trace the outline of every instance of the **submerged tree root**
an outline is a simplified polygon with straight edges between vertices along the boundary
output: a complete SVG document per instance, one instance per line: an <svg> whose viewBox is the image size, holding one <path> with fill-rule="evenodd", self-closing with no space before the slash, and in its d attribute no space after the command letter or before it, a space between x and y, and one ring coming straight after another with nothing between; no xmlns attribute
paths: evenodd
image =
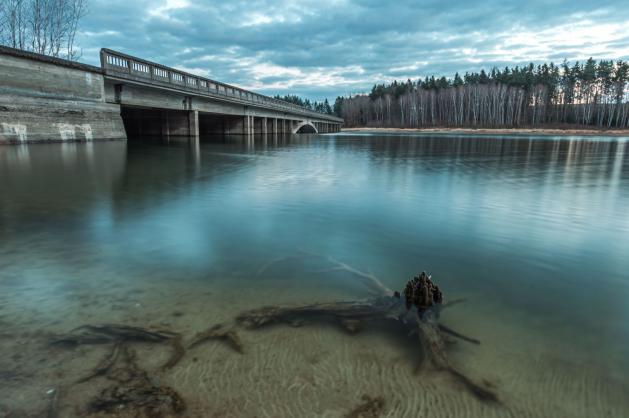
<svg viewBox="0 0 629 418"><path fill-rule="evenodd" d="M362 403L345 415L345 418L377 418L381 417L385 406L385 402L383 398L379 396L377 397L372 397L368 395L362 395Z"/></svg>
<svg viewBox="0 0 629 418"><path fill-rule="evenodd" d="M364 301L356 301L314 304L291 307L281 307L273 306L261 308L242 313L237 317L237 321L248 328L254 329L277 323L284 323L296 326L316 322L330 322L335 323L351 333L357 332L362 324L372 324L376 322L400 322L409 330L409 334L418 334L423 356L423 362L431 369L438 371L446 371L463 384L473 394L482 401L498 401L498 397L489 390L475 383L451 365L446 354L446 342L441 332L475 344L481 344L478 340L461 334L445 326L438 324L436 318L436 310L423 313L421 318L417 315L409 314L400 299L385 296Z"/></svg>
<svg viewBox="0 0 629 418"><path fill-rule="evenodd" d="M130 344L138 342L145 343L167 344L171 346L172 353L168 360L158 369L162 371L175 367L185 355L186 351L181 334L168 331L156 331L125 325L106 324L102 325L87 325L76 328L67 334L56 337L49 343L60 346L71 346L101 344L111 344L111 349L93 370L86 376L76 382L83 383L102 376L115 384L105 389L95 398L88 403L87 413L99 413L118 414L125 412L126 416L155 418L176 415L184 411L186 407L184 400L176 391L171 388L157 384L157 379L152 377L137 365L136 353L131 349ZM227 342L236 352L244 353L244 345L235 330L221 325L216 325L205 331L196 334L186 346L191 349L209 340L221 340Z"/></svg>
<svg viewBox="0 0 629 418"><path fill-rule="evenodd" d="M67 345L72 346L88 344L105 344L110 343L117 345L124 343L136 342L155 343L166 343L171 345L172 351L171 357L167 361L161 368L166 369L173 368L186 353L181 341L181 335L170 331L154 331L139 327L115 324L104 324L102 325L85 325L77 328L65 335L57 337L51 341L51 345ZM99 375L98 366L93 375L89 378ZM104 363L101 368L106 368Z"/></svg>
<svg viewBox="0 0 629 418"><path fill-rule="evenodd" d="M137 365L136 353L131 349L130 344L136 342L169 344L172 348L173 352L168 360L159 370L173 368L185 354L181 335L167 331L154 331L138 327L108 324L104 325L90 325L82 326L52 340L51 345L74 346L88 344L111 344L111 350L99 363L90 374L78 380L77 383L83 383L98 377L103 377L113 382L113 385L102 390L100 394L90 401L87 407L87 413L105 413L126 416L155 418L176 415L184 411L186 407L184 400L173 388L157 385L157 379L153 378Z"/></svg>
<svg viewBox="0 0 629 418"><path fill-rule="evenodd" d="M51 344L66 345L93 344L120 342L162 342L170 340L179 335L169 331L152 331L144 328L124 325L112 324L103 324L101 325L86 325L76 328L67 334L56 338L51 341Z"/></svg>
<svg viewBox="0 0 629 418"><path fill-rule="evenodd" d="M446 351L447 343L452 342L446 337L451 336L475 344L480 344L479 340L469 337L446 326L438 323L440 310L461 303L464 299L456 299L442 304L442 296L440 290L431 280L430 276L424 273L408 282L403 296L387 288L375 275L361 271L331 258L327 258L333 265L333 269L345 271L359 278L372 292L381 295L364 301L352 301L314 304L288 307L270 306L244 312L236 318L237 322L249 328L258 328L275 323L285 323L297 326L316 321L334 322L350 333L358 332L364 324L371 324L375 322L395 322L403 324L409 335L418 334L422 357L422 369L446 372L459 382L481 401L498 402L498 397L491 390L476 383L452 365L449 360Z"/></svg>
<svg viewBox="0 0 629 418"><path fill-rule="evenodd" d="M87 408L89 413L103 413L117 414L124 411L132 416L142 416L155 418L180 414L187 408L183 399L176 391L169 387L160 385L136 364L136 354L127 344L115 345L114 352L110 357L114 357L114 364L107 367L106 378L112 381L112 385L102 390L99 395L90 401Z"/></svg>
<svg viewBox="0 0 629 418"><path fill-rule="evenodd" d="M188 345L188 349L190 349L209 340L217 339L227 342L231 348L240 353L244 353L244 346L238 334L232 329L226 329L224 325L218 324L203 332L198 333L193 337L191 342Z"/></svg>
<svg viewBox="0 0 629 418"><path fill-rule="evenodd" d="M418 335L422 358L421 369L447 373L483 402L499 402L497 395L489 388L476 383L451 364L446 353L446 347L454 341L450 336L474 344L480 344L479 340L460 333L438 322L439 311L465 301L457 298L443 304L440 290L425 273L408 282L403 296L389 289L373 273L366 273L329 257L322 257L333 265L332 269L346 272L359 279L376 296L366 300L312 304L297 306L268 306L244 312L236 317L236 323L254 330L271 324L284 323L297 326L315 322L333 322L352 334L358 332L366 325L377 323L394 323L405 328L408 335ZM180 333L122 325L100 325L85 325L52 340L51 344L69 346L88 344L111 344L112 348L91 373L77 382L82 383L97 377L104 377L115 383L105 389L87 405L89 413L118 413L122 410L129 411L136 416L157 417L182 413L186 407L184 400L172 388L161 386L136 364L136 353L129 346L135 342L169 344L172 348L172 355L159 370L164 371L177 365L186 352L210 340L218 340L226 343L237 352L244 353L244 345L233 326L215 325L205 331L197 333L186 345ZM368 398L347 416L362 417L378 416L385 405L381 398ZM257 274L262 274L276 263L281 263L294 257L283 257L271 261L260 268Z"/></svg>
<svg viewBox="0 0 629 418"><path fill-rule="evenodd" d="M83 383L88 381L93 378L107 374L116 362L118 358L120 351L121 343L115 343L110 353L107 354L89 375L82 378L77 381L77 383Z"/></svg>

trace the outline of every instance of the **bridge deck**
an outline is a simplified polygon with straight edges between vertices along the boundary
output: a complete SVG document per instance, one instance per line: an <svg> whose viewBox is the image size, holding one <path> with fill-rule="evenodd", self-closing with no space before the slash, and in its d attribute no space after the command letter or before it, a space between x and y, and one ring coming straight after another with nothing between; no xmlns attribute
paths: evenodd
<svg viewBox="0 0 629 418"><path fill-rule="evenodd" d="M165 89L174 90L188 94L220 100L226 100L230 102L288 113L327 121L337 124L342 124L343 120L334 116L318 112L280 100L243 89L207 78L201 77L149 61L108 49L101 49L101 65L103 72L106 77Z"/></svg>

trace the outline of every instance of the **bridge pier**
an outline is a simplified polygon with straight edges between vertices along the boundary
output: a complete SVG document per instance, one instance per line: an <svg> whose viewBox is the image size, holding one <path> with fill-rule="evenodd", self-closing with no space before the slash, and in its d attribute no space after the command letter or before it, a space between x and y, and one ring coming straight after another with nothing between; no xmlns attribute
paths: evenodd
<svg viewBox="0 0 629 418"><path fill-rule="evenodd" d="M166 110L162 110L161 113L161 134L162 138L168 141L170 138L170 131L169 126L168 111Z"/></svg>
<svg viewBox="0 0 629 418"><path fill-rule="evenodd" d="M199 139L199 112L195 110L188 111L188 135L191 140L198 141Z"/></svg>
<svg viewBox="0 0 629 418"><path fill-rule="evenodd" d="M244 120L243 134L249 136L249 135L253 135L254 131L254 118L253 116L245 115Z"/></svg>
<svg viewBox="0 0 629 418"><path fill-rule="evenodd" d="M261 122L261 126L260 133L264 135L266 135L268 132L267 118L265 117L261 118L260 117Z"/></svg>

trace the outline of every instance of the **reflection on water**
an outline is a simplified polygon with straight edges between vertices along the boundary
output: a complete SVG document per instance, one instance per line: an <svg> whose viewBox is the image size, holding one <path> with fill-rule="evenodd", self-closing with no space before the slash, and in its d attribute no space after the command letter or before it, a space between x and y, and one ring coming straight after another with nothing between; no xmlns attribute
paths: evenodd
<svg viewBox="0 0 629 418"><path fill-rule="evenodd" d="M482 335L483 350L468 353L461 347L461 360L482 375L491 363L505 397L514 402L533 395L505 376L526 375L515 363L530 361L547 370L549 360L565 362L563 386L569 387L567 373L586 376L579 368L595 370L609 386L607 394L626 388L629 368L629 303L629 160L625 139L375 135L341 135L257 138L253 141L216 139L198 145L121 142L0 147L0 323L6 331L0 340L5 353L27 343L37 353L37 330L60 332L85 322L142 322L175 326L170 301L177 299L180 306L200 306L225 319L247 307L279 302L365 297L364 289L342 274L322 274L308 261L282 262L256 276L261 265L290 254L313 253L330 256L380 276L389 287L401 289L409 275L429 268L447 295L467 297L473 302L448 319ZM0 362L0 390L15 393L36 381L53 386L56 377L28 369L34 359L22 354L15 367ZM215 322L195 312L178 324L193 333ZM543 405L563 409L579 392L563 393ZM629 413L626 402L608 396L604 407ZM343 398L336 400L314 393L319 413ZM3 402L16 410L29 410L25 400L16 399ZM325 345L325 329L306 334ZM260 406L253 401L237 414L250 415ZM592 411L560 409L586 417ZM244 285L251 294L249 299L237 292ZM28 399L37 405L38 386ZM531 410L532 416L556 414ZM97 296L88 304L84 295Z"/></svg>

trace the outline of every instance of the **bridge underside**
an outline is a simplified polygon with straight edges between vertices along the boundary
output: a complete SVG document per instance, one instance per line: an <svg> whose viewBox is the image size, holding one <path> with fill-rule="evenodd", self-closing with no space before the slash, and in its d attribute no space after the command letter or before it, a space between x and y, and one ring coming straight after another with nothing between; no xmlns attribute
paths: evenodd
<svg viewBox="0 0 629 418"><path fill-rule="evenodd" d="M296 133L331 133L340 131L340 124L289 113L286 113L234 103L210 100L202 97L189 96L178 92L168 91L160 91L142 86L115 84L106 82L106 97L109 102L120 104L121 114L128 137L160 137L168 139L172 137L196 137L210 135L298 134Z"/></svg>
<svg viewBox="0 0 629 418"><path fill-rule="evenodd" d="M210 135L238 135L331 133L340 131L340 125L320 122L308 122L297 119L274 118L251 116L239 116L227 114L217 114L194 111L149 108L121 105L121 115L128 138L149 137L161 137L167 139L173 137L190 137Z"/></svg>

